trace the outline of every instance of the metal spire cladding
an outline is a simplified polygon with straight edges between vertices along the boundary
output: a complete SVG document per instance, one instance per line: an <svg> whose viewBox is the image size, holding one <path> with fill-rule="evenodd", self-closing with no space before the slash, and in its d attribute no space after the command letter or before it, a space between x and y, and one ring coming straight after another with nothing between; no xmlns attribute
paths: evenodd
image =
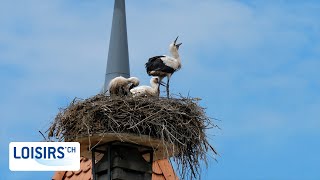
<svg viewBox="0 0 320 180"><path fill-rule="evenodd" d="M129 59L128 46L127 34L126 19L125 4L125 0L115 0L113 17L111 33L109 47L108 58L104 84L103 93L107 92L109 82L115 77L122 76L128 78L130 77Z"/></svg>

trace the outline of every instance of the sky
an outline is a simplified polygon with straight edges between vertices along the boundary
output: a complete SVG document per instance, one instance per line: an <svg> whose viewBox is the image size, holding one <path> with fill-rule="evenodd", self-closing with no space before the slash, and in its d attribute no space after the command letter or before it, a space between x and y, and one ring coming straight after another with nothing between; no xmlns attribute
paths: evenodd
<svg viewBox="0 0 320 180"><path fill-rule="evenodd" d="M144 65L148 58L156 55L169 54L168 46L179 34L179 41L183 43L179 50L183 68L172 76L170 83L171 93L202 98L200 105L206 108L207 115L220 120L215 122L221 129L212 129L207 132L210 142L219 152L216 163L211 157L208 169L202 170L202 179L232 180L236 179L253 180L278 179L299 180L320 179L319 165L320 159L320 38L320 1L276 0L265 1L231 0L163 0L151 1L126 1L130 65L131 75L139 77L142 84L149 84L149 77L144 70ZM10 142L31 141L41 141L42 137L38 130L45 132L61 107L66 107L75 97L88 98L98 93L103 85L108 52L113 8L113 1L99 0L56 0L52 1L34 0L23 1L13 0L8 1L0 0L0 121L0 173L3 179L50 179L54 172L10 172L8 165L8 148Z"/></svg>

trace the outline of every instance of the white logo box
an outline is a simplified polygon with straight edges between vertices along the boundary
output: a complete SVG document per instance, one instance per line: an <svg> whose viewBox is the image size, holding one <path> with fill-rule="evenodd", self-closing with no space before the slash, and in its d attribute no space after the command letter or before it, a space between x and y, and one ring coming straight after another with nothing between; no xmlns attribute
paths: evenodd
<svg viewBox="0 0 320 180"><path fill-rule="evenodd" d="M80 168L80 143L76 142L11 142L9 145L9 167L11 171L78 171Z"/></svg>

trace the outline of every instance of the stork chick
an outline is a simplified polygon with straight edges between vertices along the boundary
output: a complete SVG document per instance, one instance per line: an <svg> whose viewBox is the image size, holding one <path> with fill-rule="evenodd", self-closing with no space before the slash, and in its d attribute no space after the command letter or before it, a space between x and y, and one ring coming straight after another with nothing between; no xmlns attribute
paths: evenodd
<svg viewBox="0 0 320 180"><path fill-rule="evenodd" d="M129 94L130 90L135 87L139 85L139 79L135 77L125 78L121 76L118 76L111 80L109 84L109 89L110 95L124 96Z"/></svg>
<svg viewBox="0 0 320 180"><path fill-rule="evenodd" d="M159 95L159 78L155 77L152 77L150 80L150 82L151 86L139 86L132 89L129 91L132 93L133 97L145 97L143 96L152 97L158 97Z"/></svg>
<svg viewBox="0 0 320 180"><path fill-rule="evenodd" d="M181 60L178 52L179 48L182 43L177 44L178 36L174 41L174 42L169 45L169 49L172 56L172 57L164 55L162 56L156 56L149 58L148 62L145 64L146 70L149 76L158 76L159 78L159 82L161 82L164 77L167 77L167 81L166 88L167 96L169 99L169 85L170 79L174 72L178 71L181 67Z"/></svg>

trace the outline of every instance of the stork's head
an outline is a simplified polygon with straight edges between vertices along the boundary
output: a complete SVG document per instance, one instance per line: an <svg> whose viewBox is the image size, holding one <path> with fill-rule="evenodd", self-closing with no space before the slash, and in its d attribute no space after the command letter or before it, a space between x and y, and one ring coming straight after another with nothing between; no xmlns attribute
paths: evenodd
<svg viewBox="0 0 320 180"><path fill-rule="evenodd" d="M170 44L169 49L170 47L170 51L178 51L180 46L182 43L177 43L178 38L179 36L174 40L174 42Z"/></svg>
<svg viewBox="0 0 320 180"><path fill-rule="evenodd" d="M150 80L150 84L158 84L159 82L159 78L157 77L152 77Z"/></svg>
<svg viewBox="0 0 320 180"><path fill-rule="evenodd" d="M138 78L134 77L130 77L128 80L134 85L134 87L138 86L140 82Z"/></svg>
<svg viewBox="0 0 320 180"><path fill-rule="evenodd" d="M138 78L134 77L132 77L128 78L128 79L130 83L129 90L131 90L133 88L138 86L140 82Z"/></svg>

